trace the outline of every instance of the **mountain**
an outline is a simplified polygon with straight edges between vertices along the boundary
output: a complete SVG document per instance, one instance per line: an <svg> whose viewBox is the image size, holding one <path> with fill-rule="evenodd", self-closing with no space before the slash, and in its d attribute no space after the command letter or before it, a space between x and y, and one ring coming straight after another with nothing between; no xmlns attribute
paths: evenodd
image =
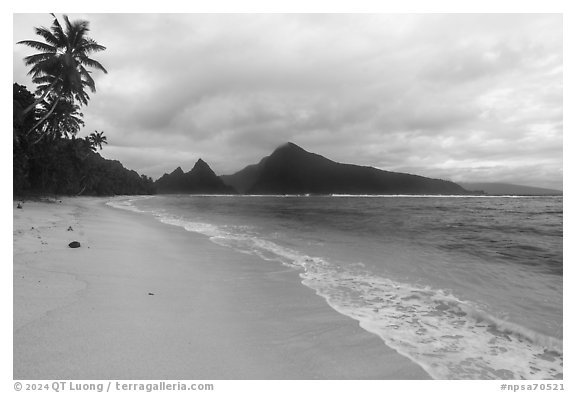
<svg viewBox="0 0 576 393"><path fill-rule="evenodd" d="M225 184L232 187L236 190L241 193L246 193L257 181L268 157L264 157L258 164L249 165L240 171L232 175L225 175L219 176Z"/></svg>
<svg viewBox="0 0 576 393"><path fill-rule="evenodd" d="M236 194L235 190L231 187L224 184L220 178L214 173L207 163L200 158L191 170L186 173L179 167L169 174L165 174L155 182L156 189L158 193L177 193L200 194Z"/></svg>
<svg viewBox="0 0 576 393"><path fill-rule="evenodd" d="M453 182L428 178L420 176L380 170L372 167L360 166L335 162L317 154L311 153L292 143L288 143L279 147L269 156L264 158L257 164L251 165L232 175L222 176L222 180L227 184L235 187L240 192L250 194L402 194L471 194L469 192Z"/></svg>
<svg viewBox="0 0 576 393"><path fill-rule="evenodd" d="M463 182L458 183L466 189L470 191L480 191L485 193L488 195L511 195L534 196L540 196L544 195L549 196L563 195L563 191L550 189L503 183L493 183Z"/></svg>

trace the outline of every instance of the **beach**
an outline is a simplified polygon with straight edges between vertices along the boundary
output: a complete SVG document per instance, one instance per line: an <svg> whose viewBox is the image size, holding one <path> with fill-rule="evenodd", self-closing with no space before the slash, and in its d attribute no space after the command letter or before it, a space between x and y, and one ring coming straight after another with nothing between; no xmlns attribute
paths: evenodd
<svg viewBox="0 0 576 393"><path fill-rule="evenodd" d="M298 270L212 243L207 237L176 226L163 224L152 217L106 206L107 198L78 197L57 199L50 202L25 201L22 209L13 208L13 233L14 311L13 315L14 379L401 379L429 379L429 375L419 366L386 345L383 340L361 328L356 320L338 313L310 288L302 285ZM73 241L81 242L79 249L67 247Z"/></svg>

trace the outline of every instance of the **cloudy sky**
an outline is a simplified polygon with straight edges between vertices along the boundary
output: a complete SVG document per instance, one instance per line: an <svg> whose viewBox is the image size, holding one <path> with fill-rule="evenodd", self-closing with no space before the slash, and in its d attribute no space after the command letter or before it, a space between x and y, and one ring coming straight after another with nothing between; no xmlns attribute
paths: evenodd
<svg viewBox="0 0 576 393"><path fill-rule="evenodd" d="M180 165L187 172L199 157L207 161L217 174L229 174L257 161L283 142L291 141L310 151L338 161L456 181L497 181L562 189L563 99L562 15L556 14L283 14L69 14L71 19L89 19L92 37L108 49L94 56L110 73L94 73L98 91L84 110L86 125L79 136L102 130L110 141L101 154L107 158L120 160L126 167L156 178ZM51 26L49 14L14 14L14 42L35 38L33 26ZM13 80L34 89L21 58L35 51L20 45L13 45Z"/></svg>

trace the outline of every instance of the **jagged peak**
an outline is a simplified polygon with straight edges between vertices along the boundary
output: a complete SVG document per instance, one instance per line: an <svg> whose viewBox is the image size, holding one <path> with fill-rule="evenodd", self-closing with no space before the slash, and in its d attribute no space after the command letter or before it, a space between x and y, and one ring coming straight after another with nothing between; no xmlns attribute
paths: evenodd
<svg viewBox="0 0 576 393"><path fill-rule="evenodd" d="M210 168L208 164L203 160L201 159L202 158L198 159L193 168L193 169L206 168Z"/></svg>
<svg viewBox="0 0 576 393"><path fill-rule="evenodd" d="M184 174L184 173L181 167L180 166L178 167L172 172L171 171L171 175L180 174Z"/></svg>
<svg viewBox="0 0 576 393"><path fill-rule="evenodd" d="M207 163L201 159L198 159L191 171L191 172L198 173L208 173L213 174L215 175L213 171Z"/></svg>

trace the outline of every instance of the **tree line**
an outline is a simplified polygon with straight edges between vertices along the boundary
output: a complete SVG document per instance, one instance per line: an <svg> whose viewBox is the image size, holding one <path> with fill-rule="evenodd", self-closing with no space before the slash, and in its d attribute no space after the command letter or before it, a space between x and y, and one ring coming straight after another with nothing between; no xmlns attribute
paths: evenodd
<svg viewBox="0 0 576 393"><path fill-rule="evenodd" d="M13 195L44 194L86 195L145 194L155 193L152 178L124 168L120 162L105 159L96 152L109 142L102 131L95 131L85 138L76 138L84 123L81 107L88 104L90 97L88 91L96 93L95 82L91 75L94 70L108 73L103 65L88 56L107 49L88 36L89 22L84 20L72 21L64 14L64 27L52 13L53 20L51 27L35 27L35 32L42 40L25 40L17 43L36 49L40 52L23 58L37 90L33 94L24 86L13 83Z"/></svg>

